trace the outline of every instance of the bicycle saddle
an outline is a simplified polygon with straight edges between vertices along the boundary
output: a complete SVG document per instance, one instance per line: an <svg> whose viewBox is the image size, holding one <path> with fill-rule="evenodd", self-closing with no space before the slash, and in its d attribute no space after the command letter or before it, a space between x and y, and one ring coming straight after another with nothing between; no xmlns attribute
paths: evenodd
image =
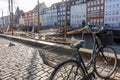
<svg viewBox="0 0 120 80"><path fill-rule="evenodd" d="M80 42L75 43L71 44L72 49L73 48L77 48L78 49L84 46L85 45L85 41L84 40L80 40Z"/></svg>

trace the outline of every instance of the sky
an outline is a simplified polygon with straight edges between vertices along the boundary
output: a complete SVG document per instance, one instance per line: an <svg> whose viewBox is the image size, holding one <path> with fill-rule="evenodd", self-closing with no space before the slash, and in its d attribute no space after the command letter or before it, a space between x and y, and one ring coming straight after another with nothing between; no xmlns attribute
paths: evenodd
<svg viewBox="0 0 120 80"><path fill-rule="evenodd" d="M17 6L19 6L20 10L23 10L24 12L26 12L33 9L37 3L38 0L13 0L13 5L15 6L13 8L15 12ZM3 10L3 16L5 16L9 14L9 11L8 11L8 0L0 0L0 18L2 16L2 10ZM45 2L46 5L47 7L50 7L52 3L53 4L53 3L56 3L62 1L62 0L39 0L40 3ZM1 10L2 9L2 10Z"/></svg>

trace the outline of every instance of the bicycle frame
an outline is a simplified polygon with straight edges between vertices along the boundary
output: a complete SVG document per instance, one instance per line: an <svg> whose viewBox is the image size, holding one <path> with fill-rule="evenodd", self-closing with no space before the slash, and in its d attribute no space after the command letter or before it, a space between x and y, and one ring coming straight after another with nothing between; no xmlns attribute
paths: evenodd
<svg viewBox="0 0 120 80"><path fill-rule="evenodd" d="M95 34L93 34L94 43L93 46L93 51L91 55L91 59L88 61L87 66L85 64L81 56L79 49L77 49L77 52L78 58L76 58L79 63L80 61L80 66L81 64L84 70L85 74L85 75L89 75L90 73L88 73L88 69L90 68L93 63L94 65L94 60L96 56L97 58L97 56L101 50L101 48L99 44L98 43L97 38ZM93 71L91 73L94 73L94 68ZM89 77L91 76L87 76Z"/></svg>

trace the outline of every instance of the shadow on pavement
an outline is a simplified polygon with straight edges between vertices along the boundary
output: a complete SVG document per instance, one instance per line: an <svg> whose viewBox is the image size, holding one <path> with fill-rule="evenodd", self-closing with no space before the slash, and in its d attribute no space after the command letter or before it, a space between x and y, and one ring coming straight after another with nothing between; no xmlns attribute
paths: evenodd
<svg viewBox="0 0 120 80"><path fill-rule="evenodd" d="M32 53L33 55L31 59L29 67L27 69L28 73L28 77L26 78L29 80L33 80L34 79L36 74L37 74L37 70L36 69L37 65L36 60L37 62L36 58L37 60L37 54L36 50L33 52Z"/></svg>

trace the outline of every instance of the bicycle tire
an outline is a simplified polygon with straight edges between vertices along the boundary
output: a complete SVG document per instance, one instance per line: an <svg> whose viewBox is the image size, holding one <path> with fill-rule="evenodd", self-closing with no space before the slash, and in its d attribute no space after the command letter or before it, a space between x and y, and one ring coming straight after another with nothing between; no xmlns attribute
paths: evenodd
<svg viewBox="0 0 120 80"><path fill-rule="evenodd" d="M50 76L49 80L80 80L85 74L83 68L81 67L81 65L79 65L77 61L74 60L68 60L68 61L66 61L58 65L54 70ZM76 76L77 79L73 79ZM67 74L67 71L69 71L69 73ZM62 73L60 74L60 70ZM65 69L63 70L63 68ZM74 67L76 67L74 68ZM71 74L73 74L71 75ZM71 66L71 67L70 67ZM70 69L69 68L70 68ZM77 70L76 70L77 69ZM73 70L73 71L72 71ZM73 73L72 73L73 72ZM80 73L79 72L80 72ZM76 74L75 74L76 73ZM73 77L72 77L73 76Z"/></svg>
<svg viewBox="0 0 120 80"><path fill-rule="evenodd" d="M97 76L101 78L106 79L110 77L114 72L116 68L117 64L117 56L116 52L112 47L108 46L106 47L104 47L100 53L99 51L99 54L95 59L94 69Z"/></svg>

